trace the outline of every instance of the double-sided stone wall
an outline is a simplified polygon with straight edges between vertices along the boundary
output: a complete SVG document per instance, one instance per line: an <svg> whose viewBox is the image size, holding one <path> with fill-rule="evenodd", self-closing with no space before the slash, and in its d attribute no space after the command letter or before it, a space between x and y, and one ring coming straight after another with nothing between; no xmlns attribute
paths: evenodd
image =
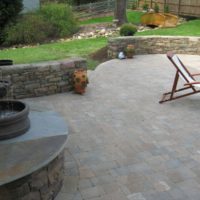
<svg viewBox="0 0 200 200"><path fill-rule="evenodd" d="M120 51L124 51L127 45L132 43L135 47L135 54L166 54L166 52L171 51L172 51L179 54L192 54L199 55L200 53L200 37L196 37L168 36L127 36L129 37L124 37L110 38L108 41L108 57L111 58L116 58L117 56Z"/></svg>
<svg viewBox="0 0 200 200"><path fill-rule="evenodd" d="M65 92L69 91L73 89L73 74L76 69L87 69L86 60L81 58L74 59L60 61L46 62L42 63L28 64L19 65L3 66L0 67L0 74L2 78L11 82L11 86L9 90L8 94L6 98L9 97L17 99L22 98L34 97L53 94L58 93Z"/></svg>

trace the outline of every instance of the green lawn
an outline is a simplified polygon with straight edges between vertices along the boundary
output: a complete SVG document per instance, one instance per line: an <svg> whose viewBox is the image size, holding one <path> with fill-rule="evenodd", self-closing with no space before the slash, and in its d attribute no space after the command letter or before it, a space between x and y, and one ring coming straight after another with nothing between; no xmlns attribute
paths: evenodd
<svg viewBox="0 0 200 200"><path fill-rule="evenodd" d="M81 25L92 24L97 23L101 23L112 22L113 18L113 16L107 16L105 17L99 17L86 20L80 22ZM128 21L135 24L139 24L140 22L140 18L143 13L139 11L128 11L127 13Z"/></svg>
<svg viewBox="0 0 200 200"><path fill-rule="evenodd" d="M141 32L136 33L136 35L140 36L151 35L163 35L180 36L200 36L200 19L196 20L193 20L180 25L174 28L165 28L154 30L152 30Z"/></svg>
<svg viewBox="0 0 200 200"><path fill-rule="evenodd" d="M185 23L174 28L166 28L155 30L151 30L143 32L139 32L135 34L139 36L152 35L172 35L187 36L200 36L200 19L196 20L193 20ZM105 17L101 17L90 19L80 22L81 26L82 25L97 23L112 22L113 18L113 16L109 16ZM143 13L139 11L128 11L127 13L128 21L135 24L140 24L140 20L142 14L143 16Z"/></svg>
<svg viewBox="0 0 200 200"><path fill-rule="evenodd" d="M63 59L73 57L82 57L87 58L88 62L89 68L92 69L98 64L98 62L90 59L89 56L90 54L107 45L107 39L103 37L100 38L90 39L75 40L66 42L61 42L39 45L34 47L30 47L13 49L12 48L8 49L0 50L0 59L12 59L15 64L22 63L30 63L43 61ZM136 35L140 36L145 35L166 35L189 36L200 36L200 19L187 22L174 28L165 28L161 29L153 30L137 33ZM129 12L128 16L129 20L135 23L139 23L139 17L141 13L139 12ZM104 18L101 20L107 20L110 18L108 17ZM100 18L97 19L100 20ZM86 21L89 22L89 20Z"/></svg>
<svg viewBox="0 0 200 200"><path fill-rule="evenodd" d="M61 42L46 44L41 45L33 47L21 48L13 49L1 50L0 53L0 59L11 59L13 60L15 64L22 63L30 63L42 61L54 60L63 59L71 57L75 57L79 56L87 58L88 55L103 47L107 45L107 39L102 37L101 38L91 39L75 40L67 42ZM94 65L94 61L90 60L89 64Z"/></svg>

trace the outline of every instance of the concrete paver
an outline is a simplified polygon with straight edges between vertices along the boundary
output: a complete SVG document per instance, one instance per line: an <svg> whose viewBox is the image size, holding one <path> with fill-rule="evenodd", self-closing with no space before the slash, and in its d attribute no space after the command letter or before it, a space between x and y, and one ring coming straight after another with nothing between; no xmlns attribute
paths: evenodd
<svg viewBox="0 0 200 200"><path fill-rule="evenodd" d="M164 200L188 200L199 199L200 195L200 172L199 168L200 160L200 126L199 122L200 100L200 95L195 95L171 102L160 105L158 102L162 94L171 88L175 71L173 66L167 59L165 55L141 55L128 60L114 60L101 64L94 72L90 73L90 83L84 96L69 93L26 100L33 109L35 106L46 107L60 113L68 124L70 133L65 151L65 176L64 185L56 200ZM194 72L200 70L200 56L192 56L180 55L184 62Z"/></svg>

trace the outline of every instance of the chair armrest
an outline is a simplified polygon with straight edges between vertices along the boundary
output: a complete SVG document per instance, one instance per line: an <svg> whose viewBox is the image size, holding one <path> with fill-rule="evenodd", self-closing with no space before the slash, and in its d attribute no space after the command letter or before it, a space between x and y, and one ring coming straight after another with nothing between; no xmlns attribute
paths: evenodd
<svg viewBox="0 0 200 200"><path fill-rule="evenodd" d="M199 76L200 74L200 73L195 73L197 74L190 74L193 76Z"/></svg>
<svg viewBox="0 0 200 200"><path fill-rule="evenodd" d="M184 86L189 86L197 84L200 84L200 82L192 82L184 84Z"/></svg>

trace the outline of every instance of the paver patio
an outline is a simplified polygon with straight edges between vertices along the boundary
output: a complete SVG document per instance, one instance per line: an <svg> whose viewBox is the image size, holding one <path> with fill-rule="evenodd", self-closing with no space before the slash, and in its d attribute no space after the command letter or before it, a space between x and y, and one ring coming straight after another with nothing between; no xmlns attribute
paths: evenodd
<svg viewBox="0 0 200 200"><path fill-rule="evenodd" d="M41 108L54 110L60 113L68 124L70 133L65 152L65 176L64 185L56 200L200 200L200 100L200 95L195 95L161 105L157 102L160 100L162 93L170 89L173 81L175 70L171 63L167 59L165 55L142 55L129 60L114 60L101 64L95 71L90 73L90 83L84 96L68 93L26 100L32 109ZM191 71L197 71L198 67L200 72L200 56L181 56L185 64L189 64Z"/></svg>

